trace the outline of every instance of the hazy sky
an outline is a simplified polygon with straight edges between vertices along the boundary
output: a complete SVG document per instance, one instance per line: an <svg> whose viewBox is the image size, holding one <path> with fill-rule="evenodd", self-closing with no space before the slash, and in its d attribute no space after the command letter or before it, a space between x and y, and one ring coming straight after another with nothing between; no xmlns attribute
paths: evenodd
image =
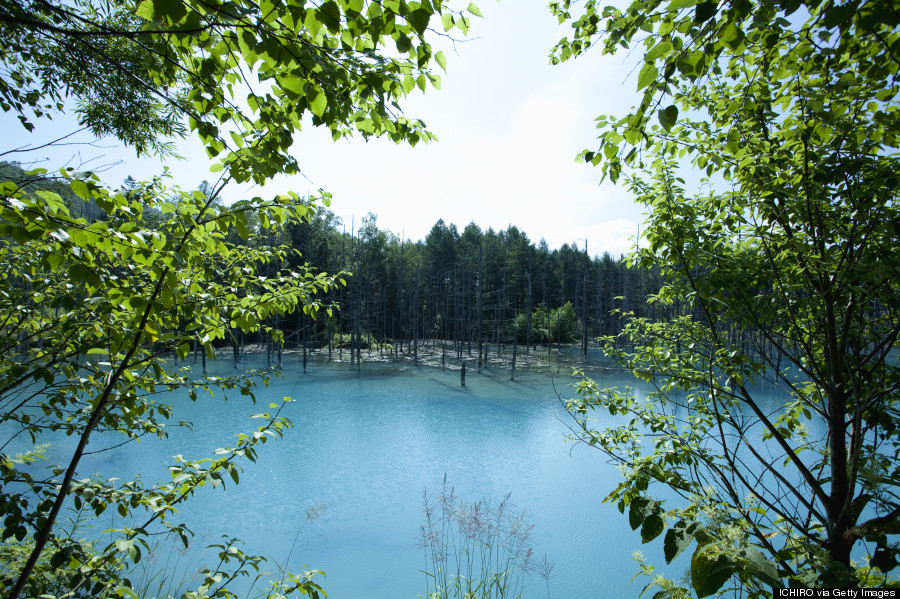
<svg viewBox="0 0 900 599"><path fill-rule="evenodd" d="M484 19L474 18L469 39L456 45L438 44L449 57L441 91L414 92L405 105L407 115L423 119L440 140L412 148L384 140L332 142L329 133L308 127L296 138L295 152L305 176L279 179L262 189L235 185L225 195L232 200L245 195L269 195L292 189L302 194L323 187L334 195L332 208L348 226L370 212L377 214L379 227L414 240L422 239L439 218L462 229L472 220L484 228L504 229L511 224L523 230L535 244L544 237L552 248L577 241L580 247L587 240L590 253L626 253L643 215L624 189L599 184L600 170L574 161L580 150L595 146L594 118L601 114L623 114L637 99L633 56L601 56L598 50L561 66L549 66L548 55L553 45L571 30L569 24L559 25L542 0L506 1L480 0ZM122 159L122 163L101 175L108 184L117 186L128 174L143 180L162 170L157 160L136 160L132 152L103 142L99 147L71 146L63 149L74 164L94 158L88 167ZM194 189L203 179L215 179L200 145L188 140L179 146L186 160L168 163L178 185ZM21 144L37 145L62 131L62 122L39 126L37 135L25 135L13 116L3 115L0 125L6 131L0 152ZM62 157L44 150L25 154L9 154L0 158L27 162L49 156L43 167L58 167Z"/></svg>

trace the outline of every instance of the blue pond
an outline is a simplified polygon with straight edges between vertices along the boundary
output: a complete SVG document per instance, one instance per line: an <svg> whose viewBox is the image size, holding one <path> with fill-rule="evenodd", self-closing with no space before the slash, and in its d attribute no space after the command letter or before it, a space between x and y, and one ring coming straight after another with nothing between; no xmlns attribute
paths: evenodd
<svg viewBox="0 0 900 599"><path fill-rule="evenodd" d="M630 581L637 568L630 558L640 548L652 564L663 565L661 539L644 546L614 505L601 503L620 477L598 451L566 440L571 423L557 396L573 394L571 369L519 370L516 382L509 382L509 370L495 369L479 375L470 367L466 387L460 387L459 372L404 364L364 363L360 373L345 364L313 362L305 375L293 355L284 363L284 377L257 391L257 405L236 393L228 401L203 395L195 402L180 396L167 398L175 405L176 419L193 421L193 430L173 429L168 440L145 439L115 451L86 456L78 474L129 479L139 474L147 482L168 480L175 453L193 460L211 456L216 448L233 444L236 433L253 431L260 421L248 419L285 395L294 399L283 412L295 425L283 438L261 447L257 464L246 462L240 485L201 490L173 519L187 523L195 535L189 552L175 552L173 542L161 542L132 576L139 577L166 572L165 586L190 580L197 567L213 564L212 553L201 549L227 534L244 540L244 551L269 556L272 573L277 562L292 571L323 570L327 577L318 579L331 598L413 598L426 595L425 555L420 545L424 490L436 497L445 475L460 499L470 502L509 495L517 511L526 510L535 560L545 557L554 565L548 581L550 597L637 597L647 580ZM525 598L548 597L547 581L534 573L526 581ZM627 375L605 370L605 385L636 385ZM210 362L210 375L232 374L229 360ZM123 526L117 515L103 514L102 527ZM264 368L265 357L249 356L243 366ZM323 507L315 519L307 519L308 508ZM667 571L677 577L687 563Z"/></svg>

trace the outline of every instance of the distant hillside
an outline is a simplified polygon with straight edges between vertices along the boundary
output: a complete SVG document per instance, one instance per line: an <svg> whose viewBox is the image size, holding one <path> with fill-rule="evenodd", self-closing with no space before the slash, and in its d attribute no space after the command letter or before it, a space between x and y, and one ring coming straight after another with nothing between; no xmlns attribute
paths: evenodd
<svg viewBox="0 0 900 599"><path fill-rule="evenodd" d="M16 163L0 162L0 181L11 181L15 183L21 188L30 192L41 190L51 191L59 194L69 209L72 216L76 218L84 218L88 220L96 220L104 217L104 213L93 200L86 202L77 196L71 189L68 183L54 178L51 172L41 175L29 174Z"/></svg>

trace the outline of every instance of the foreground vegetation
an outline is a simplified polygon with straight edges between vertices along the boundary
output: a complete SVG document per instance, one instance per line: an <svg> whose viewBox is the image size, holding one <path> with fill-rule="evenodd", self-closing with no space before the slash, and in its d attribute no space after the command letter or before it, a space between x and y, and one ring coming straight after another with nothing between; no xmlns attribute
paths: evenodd
<svg viewBox="0 0 900 599"><path fill-rule="evenodd" d="M428 43L429 26L466 33L477 7L455 12L442 2L175 2L115 0L103 4L17 1L0 4L0 106L30 130L33 120L71 109L97 135L111 134L140 152L173 153L169 135L192 134L204 143L222 178L198 191L182 191L161 180L108 189L91 173L62 171L56 188L7 167L0 183L0 413L5 450L14 439L31 439L32 449L16 456L0 453L4 595L131 595L123 564L140 560L150 534L165 530L190 543L189 532L169 517L198 487L240 480L239 459L255 459L258 446L290 425L273 403L257 428L209 458L179 458L170 481L152 482L76 478L81 457L147 435L164 435L173 410L154 398L160 390L213 388L249 394L267 374L196 380L165 366L162 355L209 354L252 335L273 347L348 334L358 363L363 336L417 343L425 337L453 341L458 355L475 347L480 360L487 344L579 341L586 352L589 336L605 335L608 354L659 388L649 403L586 379L569 405L584 439L623 466L624 481L609 494L647 543L662 535L668 562L693 546L689 581L665 580L645 565L660 598L721 593L765 597L775 587L896 585L900 512L900 370L895 349L900 330L900 234L897 93L900 68L900 15L892 2L637 0L626 10L553 1L550 9L575 32L556 47L553 60L567 60L599 42L607 53L641 43L646 51L636 82L644 97L629 116L599 118L600 146L581 155L614 181L624 180L649 210L645 247L635 250L630 271L608 256L595 260L577 246L536 247L514 227L502 232L437 223L425 241L414 245L378 229L372 216L346 234L322 207L330 200L289 194L222 205L217 200L225 185L299 172L289 147L304 118L339 138L354 133L416 143L431 136L421 122L398 113L399 101L415 87L437 86L445 58ZM79 541L59 518L69 503L99 515L108 509L144 520L103 547ZM191 596L227 596L230 580L261 563L228 541L221 567L206 573ZM48 477L33 467L46 434L63 432L79 440L68 462L52 466ZM314 572L281 577L265 594L321 594ZM782 387L790 399L775 407L758 401L754 384L766 380ZM631 418L615 431L598 430L591 418L597 409ZM686 170L711 177L693 191L680 175ZM665 503L652 493L661 485L682 499Z"/></svg>
<svg viewBox="0 0 900 599"><path fill-rule="evenodd" d="M623 352L621 340L607 339L608 352L637 376L658 385L649 402L585 379L569 408L581 426L580 437L622 465L625 480L609 494L646 543L662 535L667 562L693 545L689 580L671 581L645 570L659 587L655 597L705 596L720 592L766 597L777 587L832 588L897 586L900 522L900 371L896 348L900 327L900 183L898 90L900 17L895 3L873 0L858 2L781 1L705 3L637 0L625 12L588 0L575 17L567 0L552 5L561 20L572 19L576 35L558 45L556 57L564 60L598 43L606 53L641 42L645 59L637 79L644 98L631 115L600 118L600 147L582 155L614 180L622 178L651 213L645 226L647 245L630 256L635 265L660 269L666 282L652 303L692 308L659 320L634 314L621 335L634 346ZM590 417L597 411L629 417L627 425L600 431ZM759 382L776 384L788 399L775 405L762 399ZM684 170L709 174L701 189L690 189L679 175ZM659 490L680 500L660 501Z"/></svg>

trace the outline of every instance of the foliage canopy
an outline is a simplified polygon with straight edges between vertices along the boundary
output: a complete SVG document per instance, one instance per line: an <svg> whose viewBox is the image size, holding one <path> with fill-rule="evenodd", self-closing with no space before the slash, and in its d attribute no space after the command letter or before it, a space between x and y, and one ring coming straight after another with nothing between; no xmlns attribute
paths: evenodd
<svg viewBox="0 0 900 599"><path fill-rule="evenodd" d="M898 84L900 15L894 3L878 1L827 2L787 0L697 2L692 0L636 1L623 11L588 1L579 15L571 14L569 1L551 4L561 21L571 20L576 33L556 46L554 60L565 60L598 43L608 54L640 43L644 56L637 83L643 99L630 115L598 118L600 146L581 155L615 181L625 174L631 191L650 209L645 244L629 258L642 266L658 266L669 281L652 300L669 312L664 319L631 318L624 333L628 352L608 342L608 352L638 376L655 382L658 390L646 399L585 380L568 406L580 424L581 437L624 466L626 479L606 500L617 502L646 542L664 533L667 562L697 541L691 563L692 590L702 597L730 586L755 597L777 586L873 586L886 583L897 563L900 510L900 374L896 346L900 328L900 215L898 208ZM597 408L626 418L625 423L602 432L591 420ZM713 177L698 192L688 192L680 173L694 171ZM658 578L661 596L682 596L689 590ZM682 498L676 507L650 492L661 485ZM783 399L772 402L772 388Z"/></svg>
<svg viewBox="0 0 900 599"><path fill-rule="evenodd" d="M328 127L336 139L356 132L365 136L387 135L395 141L417 142L431 137L420 120L402 116L398 102L414 89L440 85L440 77L430 69L434 62L446 69L445 54L434 51L426 38L429 28L469 30L470 17L450 10L443 2L335 0L313 4L284 0L210 2L190 0L131 0L60 2L15 0L0 2L0 34L5 41L0 49L0 108L17 114L25 127L32 129L31 119L67 110L67 101L74 101L77 116L97 135L111 134L140 152L174 150L164 137L189 131L204 143L211 157L221 156L221 164L235 180L261 182L275 175L298 173L298 165L289 151L306 115L314 126ZM480 14L473 3L467 12Z"/></svg>

